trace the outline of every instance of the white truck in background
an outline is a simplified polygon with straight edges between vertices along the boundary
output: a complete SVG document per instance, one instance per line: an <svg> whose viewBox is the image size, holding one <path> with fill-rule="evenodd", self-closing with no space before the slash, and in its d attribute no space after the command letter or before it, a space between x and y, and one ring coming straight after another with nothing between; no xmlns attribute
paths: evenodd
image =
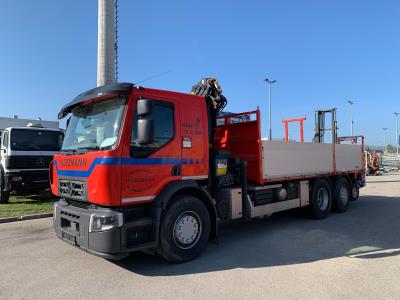
<svg viewBox="0 0 400 300"><path fill-rule="evenodd" d="M63 140L64 134L63 130L59 129L59 122L55 121L47 121L27 119L21 119L15 118L0 118L0 203L8 203L10 192L13 190L19 191L24 190L40 190L49 188L49 165L55 153L60 150Z"/></svg>

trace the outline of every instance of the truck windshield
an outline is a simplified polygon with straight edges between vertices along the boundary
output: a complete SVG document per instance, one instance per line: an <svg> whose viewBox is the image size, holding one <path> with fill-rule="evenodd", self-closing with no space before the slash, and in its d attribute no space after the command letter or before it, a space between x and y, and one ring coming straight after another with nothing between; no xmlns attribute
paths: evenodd
<svg viewBox="0 0 400 300"><path fill-rule="evenodd" d="M121 126L121 122L125 109L126 100L119 98L113 98L106 100L92 103L84 106L78 107L74 109L65 133L65 138L62 146L62 150L73 150L84 149L88 151L110 149L116 144Z"/></svg>
<svg viewBox="0 0 400 300"><path fill-rule="evenodd" d="M30 129L15 129L15 128L11 130L10 138L10 142L11 150L20 151L59 151L61 148L63 140L63 133L59 131L42 130Z"/></svg>

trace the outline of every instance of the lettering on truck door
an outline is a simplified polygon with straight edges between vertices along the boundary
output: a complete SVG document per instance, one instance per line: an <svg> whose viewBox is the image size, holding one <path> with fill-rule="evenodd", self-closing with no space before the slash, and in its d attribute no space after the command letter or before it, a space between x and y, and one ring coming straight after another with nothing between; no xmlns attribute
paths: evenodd
<svg viewBox="0 0 400 300"><path fill-rule="evenodd" d="M137 143L138 133L138 121L140 118L136 112L134 114L130 142L130 158L122 158L122 179L121 204L131 204L152 201L168 183L172 181L181 180L181 136L179 124L179 119L178 102L171 100L168 101L151 99L152 103L151 113L145 116L153 121L154 125L154 143L147 145L141 145Z"/></svg>
<svg viewBox="0 0 400 300"><path fill-rule="evenodd" d="M204 180L208 178L208 125L205 105L204 101L198 101L196 102L192 101L191 105L181 106L181 121L182 143L182 160L184 163L182 166L182 179L186 180Z"/></svg>

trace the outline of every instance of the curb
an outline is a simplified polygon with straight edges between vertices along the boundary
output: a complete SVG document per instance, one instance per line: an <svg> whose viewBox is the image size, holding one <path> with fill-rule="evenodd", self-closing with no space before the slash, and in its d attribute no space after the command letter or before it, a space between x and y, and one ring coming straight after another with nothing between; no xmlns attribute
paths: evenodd
<svg viewBox="0 0 400 300"><path fill-rule="evenodd" d="M20 221L30 220L44 218L48 218L53 216L53 213L45 213L41 214L37 214L22 216L18 217L0 218L0 224L2 223L6 223Z"/></svg>

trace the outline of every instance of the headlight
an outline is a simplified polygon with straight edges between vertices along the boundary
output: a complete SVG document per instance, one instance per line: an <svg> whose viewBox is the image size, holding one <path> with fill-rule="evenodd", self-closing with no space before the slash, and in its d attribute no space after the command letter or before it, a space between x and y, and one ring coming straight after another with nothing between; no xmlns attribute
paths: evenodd
<svg viewBox="0 0 400 300"><path fill-rule="evenodd" d="M90 217L89 232L103 231L108 230L115 228L120 227L123 225L123 217L122 213L116 213L112 214L103 214L105 215L97 214L92 214Z"/></svg>

